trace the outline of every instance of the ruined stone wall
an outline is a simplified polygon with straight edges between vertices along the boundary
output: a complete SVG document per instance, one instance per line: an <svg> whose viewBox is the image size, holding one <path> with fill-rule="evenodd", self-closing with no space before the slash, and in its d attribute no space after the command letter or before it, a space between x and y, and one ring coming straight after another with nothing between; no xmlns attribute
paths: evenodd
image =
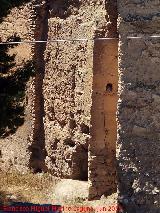
<svg viewBox="0 0 160 213"><path fill-rule="evenodd" d="M91 121L92 113L94 117L94 112L91 113L92 101L92 93L95 86L93 81L94 69L98 69L100 60L97 50L108 54L110 50L114 52L110 59L105 58L101 61L106 66L104 61L107 59L106 63L112 63L111 67L115 65L111 61L113 57L117 55L116 43L112 44L108 47L109 41L95 43L92 41L67 41L61 42L36 43L33 47L27 44L19 45L10 50L12 54L16 52L17 63L21 64L23 56L27 55L25 60L34 59L36 72L34 78L28 83L27 96L25 124L17 130L15 134L2 141L2 155L13 159L17 158L17 166L19 163L19 154L21 157L22 164L33 169L35 172L48 171L57 176L76 179L87 180L88 176L88 145L90 144L90 151L94 156L94 143L92 143L94 136L90 132L91 125L96 126L96 121ZM90 39L100 37L117 37L116 26L116 22L117 14L115 1L110 2L105 0L91 1L86 0L82 1L76 0L72 1L40 1L34 0L22 7L12 9L10 13L1 24L2 40L4 41L15 32L23 40L38 40L69 39L86 38ZM112 133L108 133L108 145L106 153L113 140L113 145L114 149L111 158L115 156L115 142L116 138L114 131L112 139ZM110 85L109 77L103 90L112 89L116 92L116 86ZM3 166L8 165L8 160L3 159ZM108 123L112 120L111 116L107 116L106 121ZM21 143L24 151L17 152ZM106 105L113 101L106 98ZM97 140L94 141L101 146L101 141ZM89 177L92 182L94 181L90 172ZM101 162L97 162L95 168L101 164ZM95 163L90 161L91 168ZM105 134L103 126L101 134ZM106 76L113 72L107 71ZM8 143L6 151L4 144ZM91 188L95 190L96 184ZM110 173L106 167L109 177ZM27 132L25 137L24 130ZM115 121L113 125L115 130ZM17 170L21 170L19 166ZM16 164L13 161L12 165Z"/></svg>
<svg viewBox="0 0 160 213"><path fill-rule="evenodd" d="M116 146L116 113L118 77L117 76L117 8L116 1L102 0L84 0L66 1L62 0L56 1L41 1L35 0L23 7L13 9L5 20L0 24L4 42L11 35L16 32L19 37L24 40L48 40L47 43L36 43L33 47L27 44L19 45L15 48L10 50L13 54L16 50L17 61L21 64L23 55L27 55L25 60L33 59L35 63L35 76L28 84L26 100L26 113L25 122L23 126L19 128L15 134L3 140L1 144L2 150L2 167L7 170L14 167L20 171L25 171L29 168L35 172L48 171L59 177L76 179L87 180L89 174L89 195L90 199L100 198L103 194L108 195L116 190L116 170L115 166ZM92 39L87 41L75 41L49 42L55 39L78 39L85 38ZM93 41L92 38L106 37L114 39L102 41Z"/></svg>
<svg viewBox="0 0 160 213"><path fill-rule="evenodd" d="M55 175L62 177L85 180L89 177L89 199L100 198L103 194L108 195L116 190L116 126L116 113L118 80L117 71L118 53L117 48L118 44L116 39L105 41L76 41L52 42L37 44L33 47L27 44L19 45L8 50L10 54L16 53L16 66L20 67L28 60L35 60L36 76L30 80L26 88L25 119L24 125L18 128L16 133L0 140L0 169L9 171L11 168L23 172L30 168L37 172L48 171ZM118 24L120 37L119 46L119 96L117 117L118 121L118 133L117 152L118 182L119 198L127 212L158 212L160 176L159 137L159 105L160 101L159 86L159 76L160 38L148 38L147 36L160 33L159 0L149 1L132 1L78 0L72 1L56 0L41 1L35 0L19 8L14 8L0 25L1 40L5 41L14 34L23 39L30 40L34 39L40 40L66 39L108 37L117 38L117 1L119 14ZM141 36L144 38L136 39L126 38L129 36Z"/></svg>
<svg viewBox="0 0 160 213"><path fill-rule="evenodd" d="M93 47L94 45L92 41L85 42L81 41L69 41L63 42L48 43L45 54L46 65L43 89L44 89L44 100L45 116L44 120L46 149L47 153L46 164L49 170L54 174L64 177L69 177L75 179L87 180L88 172L88 145L90 138L91 116L92 94L93 70ZM49 5L50 17L48 23L48 40L57 39L93 38L98 36L101 37L107 33L107 25L105 1L87 1L68 1L68 4L63 1L49 1Z"/></svg>
<svg viewBox="0 0 160 213"><path fill-rule="evenodd" d="M160 34L160 22L159 13L160 3L158 0L150 1L137 1L133 0L129 1L122 1L118 1L119 19L119 31L120 35L119 50L119 94L120 96L118 104L118 149L117 158L118 162L119 190L120 199L124 206L127 212L159 212L160 165L160 140L160 124L159 120L160 100L160 45L160 38L149 38L150 35L156 35ZM143 36L139 39L130 39L126 36Z"/></svg>

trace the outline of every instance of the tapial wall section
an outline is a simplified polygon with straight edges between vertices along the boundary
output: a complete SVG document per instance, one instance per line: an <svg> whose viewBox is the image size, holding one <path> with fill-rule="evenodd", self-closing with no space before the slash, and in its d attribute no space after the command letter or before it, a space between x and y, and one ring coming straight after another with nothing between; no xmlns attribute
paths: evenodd
<svg viewBox="0 0 160 213"><path fill-rule="evenodd" d="M36 172L48 171L54 175L64 178L70 178L83 180L87 180L89 175L89 195L91 199L95 198L99 198L104 194L108 194L115 190L116 176L115 168L116 136L116 120L115 115L116 111L117 91L117 39L94 42L94 38L104 37L113 38L117 38L117 16L116 1L104 0L96 0L70 1L61 0L55 1L47 0L45 1L35 0L19 8L14 8L1 24L2 40L4 41L15 32L23 40L32 40L49 41L46 43L36 43L32 46L28 44L22 45L18 45L15 50L18 56L23 55L27 52L27 59L35 61L35 75L30 81L26 87L25 121L23 125L18 129L16 133L2 140L1 147L1 167L5 170L15 169L22 172L27 172L29 168ZM78 41L50 42L50 40L59 39L76 39L83 38L93 39L92 41ZM27 13L27 22L25 19ZM21 62L23 65L23 57Z"/></svg>
<svg viewBox="0 0 160 213"><path fill-rule="evenodd" d="M116 191L117 186L116 179L116 150L117 128L116 118L117 104L118 77L118 39L113 39L102 41L96 41L94 47L94 60L93 83L92 101L91 120L92 127L91 130L91 138L89 146L89 199L99 198L103 195L107 195L111 194Z"/></svg>
<svg viewBox="0 0 160 213"><path fill-rule="evenodd" d="M153 1L137 1L133 0L129 1L121 0L118 3L118 9L120 14L119 19L119 31L120 35L119 50L119 93L120 97L118 103L118 145L117 149L118 171L119 194L122 203L127 212L159 212L159 205L160 170L160 116L159 118L160 107L160 38L150 38L151 35L160 35L160 19L159 14L160 2L155 0ZM140 39L126 38L129 36L140 36Z"/></svg>
<svg viewBox="0 0 160 213"><path fill-rule="evenodd" d="M99 111L96 107L105 107L101 101L102 106L98 105L95 105L97 101L94 96L96 88L94 84L94 80L97 76L97 72L103 73L99 79L99 84L101 84L100 80L106 79L104 87L105 105L109 104L110 111L112 107L109 103L116 92L117 85L115 85L116 80L112 76L112 71L115 76L115 70L108 70L110 66L114 66L114 56L117 56L116 42L108 46L111 41L98 41L94 45L93 41L83 42L85 41L65 41L63 42L48 43L46 47L45 56L45 72L43 84L44 106L45 115L44 116L45 144L47 155L45 162L48 169L52 174L62 177L84 180L87 180L89 171L89 180L93 182L92 172L94 169L92 159L88 169L88 145L94 150L95 143L104 150L105 154L104 158L108 156L107 166L110 162L115 161L115 148L116 132L115 121L110 112L104 110L106 126L101 128L104 124L104 120L94 119ZM64 1L48 1L49 16L48 23L48 40L59 38L59 39L82 38L116 37L116 17L115 2L97 0L99 1L74 1L69 1L70 3L64 4ZM115 176L115 170L111 172L109 166L105 168L106 173L104 178L109 177L105 181L109 187L104 190L106 191L112 187L111 182L114 182L111 176ZM101 137L108 137L105 147L99 138L94 138L94 131ZM105 65L104 71L102 65L99 71L98 68L100 61ZM100 162L95 167L99 166L103 167ZM91 124L95 130L91 131ZM114 135L112 139L112 131L115 131ZM113 102L113 111L115 110L115 106ZM102 62L100 56L104 57ZM98 126L101 121L102 125ZM97 150L96 155L100 152ZM96 190L95 186L91 187ZM103 54L107 54L106 58ZM92 115L94 120L92 123ZM101 179L104 177L96 177ZM91 113L92 104L93 108ZM106 133L108 129L109 133Z"/></svg>

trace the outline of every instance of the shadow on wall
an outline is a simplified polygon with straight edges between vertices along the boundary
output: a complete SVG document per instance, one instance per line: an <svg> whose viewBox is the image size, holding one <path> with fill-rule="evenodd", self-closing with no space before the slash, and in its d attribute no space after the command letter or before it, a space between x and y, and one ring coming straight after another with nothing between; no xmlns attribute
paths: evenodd
<svg viewBox="0 0 160 213"><path fill-rule="evenodd" d="M78 12L78 10L81 4L79 0L56 0L54 1L53 1L49 3L51 12L51 17L58 17L64 19L65 19L71 15L72 14L77 14Z"/></svg>
<svg viewBox="0 0 160 213"><path fill-rule="evenodd" d="M109 17L109 22L107 26L108 36L109 37L118 38L117 23L118 16L117 5L117 0L105 0L105 8L107 13L106 18L107 22Z"/></svg>
<svg viewBox="0 0 160 213"><path fill-rule="evenodd" d="M34 94L35 98L34 103L34 118L35 116L33 135L33 141L29 149L31 152L30 165L29 165L32 170L36 173L41 173L39 172L45 171L46 173L47 169L45 163L45 158L47 154L45 147L45 141L44 120L44 103L43 86L43 82L45 74L45 63L46 65L45 56L45 52L47 43L43 42L45 43L36 43L34 47L34 55L33 59L35 63L35 69L34 90ZM36 11L35 11L37 15L35 23L35 31L34 36L35 40L45 41L48 40L48 30L49 8L48 3L46 0L43 5L38 7L36 7Z"/></svg>
<svg viewBox="0 0 160 213"><path fill-rule="evenodd" d="M18 127L22 125L24 121L24 110L25 90L26 84L30 77L31 76L33 76L34 72L34 67L33 62L29 61L21 68L17 69L16 71L12 71L12 69L15 65L14 58L14 56L9 56L7 53L8 49L12 47L10 45L1 45L0 48L0 107L0 137L4 138L11 134L15 133ZM18 41L21 39L18 37L14 37L14 36L8 39L10 41Z"/></svg>
<svg viewBox="0 0 160 213"><path fill-rule="evenodd" d="M76 148L75 152L74 152L72 157L73 159L72 161L74 162L72 166L72 179L75 180L88 181L88 143L87 141L85 145L79 144Z"/></svg>
<svg viewBox="0 0 160 213"><path fill-rule="evenodd" d="M0 14L0 22L4 21L3 20L3 17L7 16L7 15L12 8L20 6L24 3L26 3L30 1L31 0L1 0L0 5L1 3Z"/></svg>
<svg viewBox="0 0 160 213"><path fill-rule="evenodd" d="M18 69L12 73L11 70L15 65L15 64L14 60L15 56L9 56L7 53L8 49L13 47L16 45L1 45L0 48L0 119L0 137L4 138L11 134L15 133L18 127L22 125L24 121L24 108L25 88L26 84L29 79L34 73L34 67L33 62L29 61L25 64L23 68ZM4 17L9 13L11 9L17 6L21 6L24 3L29 2L29 0L1 0L0 18L0 22L2 22ZM18 36L13 36L7 39L7 41L14 41L16 42L21 40Z"/></svg>

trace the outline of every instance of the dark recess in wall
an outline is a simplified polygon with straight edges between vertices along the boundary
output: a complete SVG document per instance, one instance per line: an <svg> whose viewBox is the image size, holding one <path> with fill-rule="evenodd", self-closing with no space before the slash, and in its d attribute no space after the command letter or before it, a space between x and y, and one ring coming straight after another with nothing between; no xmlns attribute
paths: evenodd
<svg viewBox="0 0 160 213"><path fill-rule="evenodd" d="M77 14L78 12L78 10L81 4L79 0L55 0L55 1L48 3L50 4L51 14L52 17L59 17L63 19L65 19L71 15L72 14Z"/></svg>
<svg viewBox="0 0 160 213"><path fill-rule="evenodd" d="M47 168L45 164L45 159L47 155L47 152L45 148L45 140L44 119L45 112L44 109L44 101L43 86L43 82L45 74L45 66L46 62L44 57L47 43L36 43L34 47L34 54L33 59L35 63L35 69L34 90L35 99L34 102L34 114L35 118L33 130L33 141L29 148L31 154L29 166L34 173L41 173L42 171L46 172ZM34 36L35 40L44 40L44 41L48 40L48 27L49 11L49 7L48 2L47 0L45 1L36 1L35 4L40 6L35 7L35 13L36 15Z"/></svg>

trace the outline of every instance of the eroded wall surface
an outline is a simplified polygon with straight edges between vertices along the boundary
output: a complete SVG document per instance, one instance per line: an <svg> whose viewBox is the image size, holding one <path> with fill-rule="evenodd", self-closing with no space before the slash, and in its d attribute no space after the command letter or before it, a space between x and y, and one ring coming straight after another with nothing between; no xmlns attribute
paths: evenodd
<svg viewBox="0 0 160 213"><path fill-rule="evenodd" d="M137 1L133 0L129 1L122 1L118 1L118 9L120 14L119 19L119 31L120 35L119 50L119 94L120 96L118 104L118 144L117 151L119 184L119 190L120 200L127 212L158 212L159 208L160 170L160 124L159 120L160 100L160 38L150 38L149 35L155 35L160 33L160 19L159 14L160 2L155 0L153 1ZM127 36L138 36L143 37L134 39L127 38Z"/></svg>
<svg viewBox="0 0 160 213"><path fill-rule="evenodd" d="M96 42L94 46L94 60L93 83L92 105L91 116L91 125L92 123L91 133L92 137L89 146L89 199L96 199L101 198L102 195L107 196L117 191L116 166L116 151L117 129L116 115L117 107L117 101L118 79L118 41L116 38L106 41L100 42Z"/></svg>
<svg viewBox="0 0 160 213"><path fill-rule="evenodd" d="M44 81L43 87L45 116L44 117L45 139L45 144L47 155L45 160L47 167L52 173L62 177L85 180L87 180L88 174L88 144L92 145L92 137L90 133L91 123L91 113L93 84L94 44L92 41L65 41L63 42L48 43L46 47L45 56L45 61L46 63ZM107 11L107 7L108 1L104 1L100 0L96 1L82 1L68 1L68 4L63 1L48 1L49 9L48 32L48 40L56 39L67 39L103 37L108 36L111 30L111 23L114 29L116 29L116 24L113 25L113 9L112 13ZM96 44L101 46L101 41ZM114 7L109 7L110 11Z"/></svg>
<svg viewBox="0 0 160 213"><path fill-rule="evenodd" d="M35 75L28 84L26 100L26 111L25 122L23 126L19 127L16 133L2 141L2 164L4 169L14 168L24 172L29 168L36 172L48 171L59 177L76 179L87 180L89 175L89 193L90 199L100 198L103 194L107 195L116 190L116 170L115 165L116 143L116 126L117 80L117 8L116 1L94 0L44 1L35 0L21 8L14 8L0 26L2 30L2 40L5 41L9 36L16 32L21 39L26 40L49 41L42 43L37 43L33 46L26 44L15 46L17 47L9 51L16 54L17 63L23 63L22 56L26 55L26 60L30 59L34 61L35 69ZM114 38L112 39L103 41L101 40L93 42L92 38L98 38L100 37ZM68 41L71 39L82 39L84 38L92 39L87 41ZM49 42L56 39L62 39L67 40L62 42Z"/></svg>
<svg viewBox="0 0 160 213"><path fill-rule="evenodd" d="M117 103L118 77L118 46L117 23L117 1L105 1L106 12L106 16L108 21L108 25L106 25L107 33L103 36L108 38L108 40L102 41L95 41L93 51L93 77L92 96L91 119L91 139L89 145L89 199L99 199L102 195L107 196L115 192L117 188L116 160L116 151L117 129L116 117Z"/></svg>

